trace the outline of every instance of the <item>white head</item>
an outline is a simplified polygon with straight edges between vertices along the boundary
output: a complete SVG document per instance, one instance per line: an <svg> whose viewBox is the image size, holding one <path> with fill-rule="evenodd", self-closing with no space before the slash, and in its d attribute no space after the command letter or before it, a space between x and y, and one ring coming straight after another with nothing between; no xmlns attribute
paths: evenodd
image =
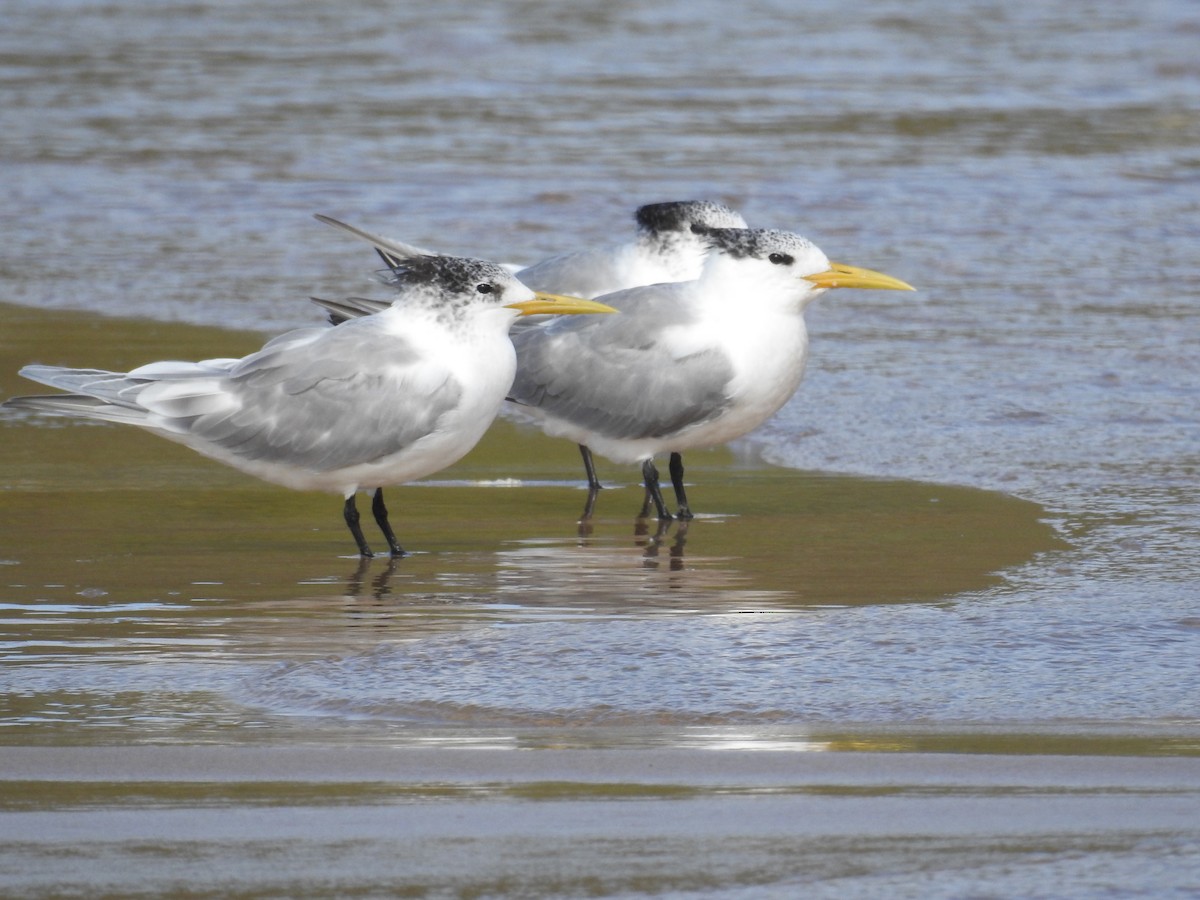
<svg viewBox="0 0 1200 900"><path fill-rule="evenodd" d="M470 310L494 307L502 307L535 299L534 292L497 264L482 260L438 255L422 255L407 258L390 266L388 282L398 293L394 303L407 307L425 306L457 319Z"/></svg>
<svg viewBox="0 0 1200 900"><path fill-rule="evenodd" d="M423 308L433 311L440 320L457 320L489 310L506 311L508 321L524 315L552 315L615 312L610 306L574 297L532 291L501 265L483 260L437 255L410 256L392 267L389 282L398 292L392 308Z"/></svg>
<svg viewBox="0 0 1200 900"><path fill-rule="evenodd" d="M718 229L709 230L707 237L711 249L702 274L703 281L721 290L735 288L739 293L754 293L757 302L778 302L801 311L806 305L829 288L838 287L913 290L908 284L878 272L830 262L824 253L808 239L789 232L763 229Z"/></svg>
<svg viewBox="0 0 1200 900"><path fill-rule="evenodd" d="M488 310L504 310L507 314L496 318L508 325L516 317L526 315L552 315L615 312L612 307L579 298L534 291L519 281L511 272L495 263L476 259L445 256L363 230L327 216L317 214L316 219L373 244L388 267L385 283L396 288L398 294L391 309L409 309L423 307L432 311L440 320L453 321Z"/></svg>

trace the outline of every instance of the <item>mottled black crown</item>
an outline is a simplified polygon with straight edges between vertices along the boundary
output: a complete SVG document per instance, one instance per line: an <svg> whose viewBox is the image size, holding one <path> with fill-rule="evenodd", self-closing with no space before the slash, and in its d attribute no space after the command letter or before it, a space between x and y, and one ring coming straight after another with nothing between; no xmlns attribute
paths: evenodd
<svg viewBox="0 0 1200 900"><path fill-rule="evenodd" d="M712 249L734 258L748 258L767 259L773 252L794 256L813 249L813 244L801 236L788 232L765 229L717 228L707 232L706 237Z"/></svg>
<svg viewBox="0 0 1200 900"><path fill-rule="evenodd" d="M482 260L438 255L407 257L401 265L391 267L392 276L388 281L400 290L422 287L432 287L453 294L477 293L478 285L487 283L499 286L512 277L498 264Z"/></svg>
<svg viewBox="0 0 1200 900"><path fill-rule="evenodd" d="M635 219L640 229L656 234L671 232L705 231L712 228L726 228L741 227L745 224L740 215L722 204L711 201L675 201L643 205L636 210Z"/></svg>

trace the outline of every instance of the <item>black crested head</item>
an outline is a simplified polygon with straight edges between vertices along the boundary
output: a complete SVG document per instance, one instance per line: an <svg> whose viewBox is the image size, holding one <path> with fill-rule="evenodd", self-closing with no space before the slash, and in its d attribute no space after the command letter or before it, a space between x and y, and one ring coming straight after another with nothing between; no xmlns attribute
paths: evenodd
<svg viewBox="0 0 1200 900"><path fill-rule="evenodd" d="M426 288L433 288L455 295L465 294L473 297L480 293L479 285L490 285L493 290L486 292L499 294L505 282L512 278L500 265L483 260L437 255L408 257L401 265L391 267L392 277L387 280L399 290Z"/></svg>
<svg viewBox="0 0 1200 900"><path fill-rule="evenodd" d="M772 254L784 254L794 257L813 250L815 246L806 239L790 232L766 229L718 228L709 230L706 236L710 246L714 250L735 259L746 258L768 259Z"/></svg>
<svg viewBox="0 0 1200 900"><path fill-rule="evenodd" d="M639 229L654 234L677 232L703 233L712 228L729 228L744 227L745 223L740 215L722 204L711 201L692 200L688 201L674 201L643 205L636 210L635 217Z"/></svg>

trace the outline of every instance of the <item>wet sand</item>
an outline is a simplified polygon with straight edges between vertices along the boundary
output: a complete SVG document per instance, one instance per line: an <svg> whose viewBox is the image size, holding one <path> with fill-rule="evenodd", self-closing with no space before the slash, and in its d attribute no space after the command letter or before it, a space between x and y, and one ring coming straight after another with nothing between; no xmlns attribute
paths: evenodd
<svg viewBox="0 0 1200 900"><path fill-rule="evenodd" d="M365 895L451 896L742 893L766 886L824 896L955 896L982 875L1014 894L1033 895L1050 879L1086 881L1153 868L1159 887L1180 889L1200 877L1187 855L1200 844L1197 746L1169 730L1018 730L997 722L964 729L854 725L737 729L684 721L613 728L567 718L425 724L247 709L212 699L225 672L360 655L383 640L415 641L484 624L518 625L542 618L634 618L653 628L656 616L792 613L831 606L930 603L996 585L1006 570L1062 546L1037 505L992 492L913 482L835 477L772 468L722 450L688 457L697 521L664 529L633 519L642 497L633 473L606 464L598 514L586 527L577 522L583 500L575 448L502 421L466 460L429 482L390 491L398 533L415 555L399 561L354 559L335 498L300 494L259 483L136 430L16 417L0 421L0 555L11 642L5 665L79 671L71 688L6 693L0 762L0 883L12 894ZM23 392L14 369L28 361L121 368L168 357L195 358L249 352L262 342L258 335L2 307L0 393ZM139 685L140 673L175 666L201 682L166 692Z"/></svg>
<svg viewBox="0 0 1200 900"><path fill-rule="evenodd" d="M69 664L106 673L110 686L93 692L94 674L30 697L10 693L0 703L14 722L0 741L103 741L88 726L120 726L122 740L194 739L208 727L223 740L261 740L237 733L243 711L209 715L203 682L236 666L281 665L368 655L379 642L453 634L485 624L518 624L549 620L652 620L655 616L791 614L804 609L936 601L1001 583L1003 571L1062 545L1036 504L993 492L924 483L839 477L774 468L719 450L687 456L695 521L665 525L635 518L643 493L634 471L602 464L603 489L592 520L579 522L585 496L576 448L503 420L466 459L423 483L388 490L393 522L411 557L360 561L342 521L339 497L294 492L257 481L139 429L16 414L1 421L0 572L16 631L10 663L33 666ZM23 390L13 373L27 360L124 369L158 358L200 358L246 352L262 343L259 335L4 307L0 313L9 324L0 340L0 389L6 396ZM158 700L124 666L166 661L199 668L199 673ZM268 718L273 733L296 734L295 718Z"/></svg>
<svg viewBox="0 0 1200 900"><path fill-rule="evenodd" d="M586 495L576 448L500 419L478 447L458 464L416 485L388 490L397 535L415 555L402 563L409 584L423 587L448 565L470 569L505 545L596 547L639 560L639 568L693 569L662 585L685 592L735 586L740 590L774 593L783 605L927 600L994 585L1000 570L1024 563L1035 554L1062 546L1035 504L994 492L923 483L833 476L773 468L722 449L687 454L688 480L698 518L684 528L634 520L643 498L636 468L600 463L605 485L590 524L578 524ZM11 413L4 419L0 463L5 473L0 553L26 572L87 587L152 590L164 580L213 582L269 591L303 567L314 579L352 577L358 569L336 496L294 492L265 484L138 429ZM48 392L14 374L27 361L125 370L155 359L191 359L247 353L261 345L262 335L0 306L0 395ZM359 574L382 574L389 563L379 558ZM587 579L571 581L572 594L591 587Z"/></svg>

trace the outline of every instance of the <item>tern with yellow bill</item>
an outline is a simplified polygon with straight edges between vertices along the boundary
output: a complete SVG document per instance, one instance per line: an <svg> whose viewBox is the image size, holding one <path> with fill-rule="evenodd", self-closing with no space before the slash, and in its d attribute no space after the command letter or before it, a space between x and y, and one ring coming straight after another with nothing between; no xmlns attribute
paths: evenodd
<svg viewBox="0 0 1200 900"><path fill-rule="evenodd" d="M655 202L638 207L634 215L636 230L631 240L618 244L597 246L552 257L517 271L517 278L534 290L547 290L588 298L644 285L693 280L699 276L709 247L704 235L712 228L744 228L747 224L741 215L723 204L704 200Z"/></svg>
<svg viewBox="0 0 1200 900"><path fill-rule="evenodd" d="M126 373L32 365L20 370L26 378L70 392L60 395L13 398L4 406L137 425L261 479L295 489L332 491L344 496L343 516L362 557L372 556L359 522L354 496L361 489L373 491L372 511L394 557L405 554L390 525L381 488L422 478L453 464L475 446L494 419L513 380L516 362L508 328L518 316L613 312L611 308L595 302L532 291L498 264L479 260L423 254L415 252L391 262L397 295L386 309L335 328L313 327L286 333L245 358L153 363Z"/></svg>
<svg viewBox="0 0 1200 900"><path fill-rule="evenodd" d="M513 334L519 366L509 398L531 414L548 435L569 439L619 463L640 463L647 490L646 516L651 500L660 519L671 519L660 492L654 455L671 453L670 472L682 519L692 518L683 483L682 452L723 444L756 429L788 401L802 382L809 342L803 316L808 304L831 288L914 290L909 284L879 272L833 263L810 241L792 233L770 230L717 228L706 232L710 250L698 280L644 286L601 296L601 301L621 311L619 316L584 319L561 319Z"/></svg>
<svg viewBox="0 0 1200 900"><path fill-rule="evenodd" d="M720 202L708 200L685 200L643 204L634 213L635 234L626 242L598 245L554 256L527 267L506 266L530 288L590 298L645 285L696 280L700 275L711 245L706 236L713 228L746 228L744 217ZM430 253L409 244L349 226L323 215L316 218L371 243L387 265L415 254ZM358 297L337 300L313 299L327 310L334 324L386 308L390 301ZM579 445L589 491L589 508L601 486L590 449L584 444ZM513 326L513 332L543 326L546 320L537 316L519 319ZM379 273L384 284L392 281L389 270ZM681 464L673 454L672 465Z"/></svg>

